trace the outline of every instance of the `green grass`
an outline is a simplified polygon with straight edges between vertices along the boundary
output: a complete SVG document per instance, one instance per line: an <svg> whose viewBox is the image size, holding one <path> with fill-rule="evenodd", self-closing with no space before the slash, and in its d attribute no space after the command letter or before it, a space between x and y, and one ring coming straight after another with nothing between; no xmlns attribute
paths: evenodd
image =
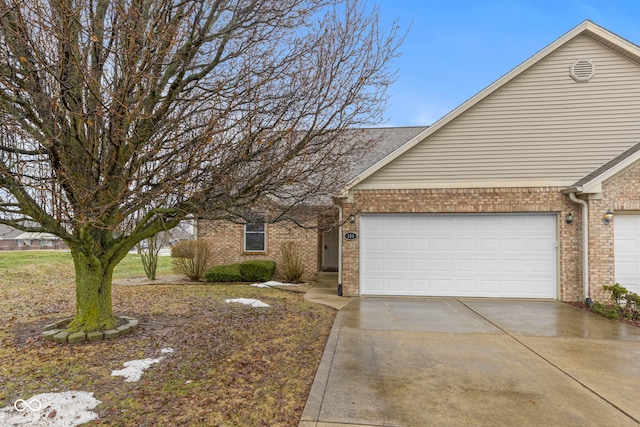
<svg viewBox="0 0 640 427"><path fill-rule="evenodd" d="M114 278L137 277L144 277L145 274L140 255L130 253L120 262L114 271ZM158 263L156 273L157 277L165 275L172 274L172 261L170 256L160 256L158 259Z"/></svg>
<svg viewBox="0 0 640 427"><path fill-rule="evenodd" d="M27 271L31 270L35 267L47 266L56 269L58 272L63 271L69 274L73 274L73 261L70 253L66 251L36 250L30 250L28 251L4 251L0 252L0 275L18 272L22 270ZM145 275L141 259L139 255L130 253L119 263L114 272L114 278L137 277L144 277ZM171 258L166 256L162 256L158 258L157 276L172 274L172 265Z"/></svg>

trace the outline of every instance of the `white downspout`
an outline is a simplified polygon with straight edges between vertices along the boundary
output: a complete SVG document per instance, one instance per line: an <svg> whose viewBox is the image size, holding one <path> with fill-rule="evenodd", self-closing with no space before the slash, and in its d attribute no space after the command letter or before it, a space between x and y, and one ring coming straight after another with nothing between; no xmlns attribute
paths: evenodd
<svg viewBox="0 0 640 427"><path fill-rule="evenodd" d="M568 194L571 201L582 205L583 233L582 239L583 247L583 290L586 302L590 297L589 276L589 229L588 206L587 202L576 197L575 193L572 192Z"/></svg>

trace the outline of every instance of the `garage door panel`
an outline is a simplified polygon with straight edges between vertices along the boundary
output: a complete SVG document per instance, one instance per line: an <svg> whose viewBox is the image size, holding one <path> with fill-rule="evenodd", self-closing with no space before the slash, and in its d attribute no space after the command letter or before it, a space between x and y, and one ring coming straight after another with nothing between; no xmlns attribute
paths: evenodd
<svg viewBox="0 0 640 427"><path fill-rule="evenodd" d="M525 260L518 259L512 260L514 259L504 259L503 262L503 271L507 273L519 273L527 271L526 264Z"/></svg>
<svg viewBox="0 0 640 427"><path fill-rule="evenodd" d="M484 252L499 252L503 249L501 247L501 243L500 239L490 238L484 238L479 241L479 249Z"/></svg>
<svg viewBox="0 0 640 427"><path fill-rule="evenodd" d="M432 281L432 290L440 295L447 295L453 287L453 283L454 283L452 279L435 279L433 280Z"/></svg>
<svg viewBox="0 0 640 427"><path fill-rule="evenodd" d="M477 261L474 259L459 259L458 261L457 259L455 271L458 272L475 272L477 269Z"/></svg>
<svg viewBox="0 0 640 427"><path fill-rule="evenodd" d="M384 239L382 238L369 238L362 242L364 250L369 252L373 251L377 251L384 252Z"/></svg>
<svg viewBox="0 0 640 427"><path fill-rule="evenodd" d="M507 251L514 252L520 252L528 250L528 239L522 238L508 238L503 240L503 249Z"/></svg>
<svg viewBox="0 0 640 427"><path fill-rule="evenodd" d="M412 293L413 294L417 294L419 295L422 290L431 288L430 287L429 280L427 279L413 279L409 281L409 286Z"/></svg>
<svg viewBox="0 0 640 427"><path fill-rule="evenodd" d="M364 259L363 266L364 271L374 272L376 273L385 271L384 264L384 259L382 258L370 258L365 260Z"/></svg>
<svg viewBox="0 0 640 427"><path fill-rule="evenodd" d="M412 238L410 241L410 247L411 251L428 251L429 249L429 239L417 238Z"/></svg>
<svg viewBox="0 0 640 427"><path fill-rule="evenodd" d="M547 238L531 238L527 240L527 244L525 250L538 253L547 254L549 253L549 245L553 243Z"/></svg>
<svg viewBox="0 0 640 427"><path fill-rule="evenodd" d="M409 218L408 226L411 231L421 232L425 232L429 230L430 226L430 222L420 221L419 219L413 218Z"/></svg>
<svg viewBox="0 0 640 427"><path fill-rule="evenodd" d="M361 218L361 294L402 295L522 297L557 298L556 274L556 215L547 214L541 215L502 214L490 215L405 214L364 214Z"/></svg>
<svg viewBox="0 0 640 427"><path fill-rule="evenodd" d="M477 231L478 227L477 221L475 217L460 217L455 219L455 226L456 230L463 231Z"/></svg>
<svg viewBox="0 0 640 427"><path fill-rule="evenodd" d="M456 287L459 292L475 294L477 290L478 286L477 280L469 279L461 279L456 281Z"/></svg>
<svg viewBox="0 0 640 427"><path fill-rule="evenodd" d="M486 217L485 219L479 222L479 229L482 231L488 231L488 232L500 230L501 226L501 221L500 217Z"/></svg>
<svg viewBox="0 0 640 427"><path fill-rule="evenodd" d="M501 261L498 259L480 259L479 271L483 273L501 273Z"/></svg>
<svg viewBox="0 0 640 427"><path fill-rule="evenodd" d="M406 284L406 280L402 279L389 279L388 282L388 290L392 293L399 293L403 292L407 288Z"/></svg>
<svg viewBox="0 0 640 427"><path fill-rule="evenodd" d="M479 289L486 295L494 295L499 294L501 282L496 280L479 280Z"/></svg>
<svg viewBox="0 0 640 427"><path fill-rule="evenodd" d="M454 247L453 240L454 239L448 238L434 238L432 241L432 250L437 251L452 251Z"/></svg>
<svg viewBox="0 0 640 427"><path fill-rule="evenodd" d="M454 228L454 223L453 218L440 218L431 222L431 229L436 232L448 231L452 231Z"/></svg>
<svg viewBox="0 0 640 427"><path fill-rule="evenodd" d="M386 262L386 270L390 272L406 272L407 270L407 264L406 259L387 259Z"/></svg>
<svg viewBox="0 0 640 427"><path fill-rule="evenodd" d="M474 252L477 251L478 243L478 239L464 238L462 239L456 239L455 242L455 247L456 251L460 252L461 251L470 251Z"/></svg>
<svg viewBox="0 0 640 427"><path fill-rule="evenodd" d="M628 255L635 256L638 252L638 240L626 238L618 238L616 232L616 244L615 242L616 249L616 253L622 255Z"/></svg>
<svg viewBox="0 0 640 427"><path fill-rule="evenodd" d="M434 272L442 272L451 273L453 270L453 265L454 263L452 259L434 258L432 264L432 268Z"/></svg>
<svg viewBox="0 0 640 427"><path fill-rule="evenodd" d="M638 272L638 264L635 262L628 262L620 261L616 263L616 275L623 276L625 275L630 276L636 276Z"/></svg>
<svg viewBox="0 0 640 427"><path fill-rule="evenodd" d="M385 231L393 232L397 232L406 231L407 229L407 225L408 219L404 218L394 218L392 219L388 219L385 223Z"/></svg>
<svg viewBox="0 0 640 427"><path fill-rule="evenodd" d="M427 258L412 258L410 261L410 266L411 270L418 272L427 272L430 270L429 267L429 259Z"/></svg>
<svg viewBox="0 0 640 427"><path fill-rule="evenodd" d="M555 261L551 259L547 260L531 260L528 264L528 272L535 274L535 273L546 274L549 270L554 267Z"/></svg>

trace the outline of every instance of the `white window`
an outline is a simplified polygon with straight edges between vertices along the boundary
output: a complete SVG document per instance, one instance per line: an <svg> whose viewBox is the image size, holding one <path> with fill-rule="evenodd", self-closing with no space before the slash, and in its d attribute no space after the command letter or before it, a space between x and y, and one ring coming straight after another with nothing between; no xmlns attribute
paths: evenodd
<svg viewBox="0 0 640 427"><path fill-rule="evenodd" d="M247 252L265 252L266 248L266 242L265 223L246 223L244 229L244 250Z"/></svg>

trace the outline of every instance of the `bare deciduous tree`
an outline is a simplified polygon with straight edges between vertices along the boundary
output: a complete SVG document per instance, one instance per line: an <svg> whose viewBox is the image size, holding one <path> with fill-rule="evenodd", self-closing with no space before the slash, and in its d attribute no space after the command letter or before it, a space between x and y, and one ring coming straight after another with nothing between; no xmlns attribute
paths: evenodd
<svg viewBox="0 0 640 427"><path fill-rule="evenodd" d="M357 138L342 138L346 130L378 122L385 106L386 88L393 76L388 67L401 42L394 27L387 32L380 30L377 16L353 0L0 0L0 222L28 231L48 231L62 238L70 247L76 271L76 314L69 331L109 329L117 323L112 313L111 284L113 268L137 242L176 225L181 219L205 207L210 217L229 218L244 214L259 200L279 200L292 207L312 197L331 193L341 182L340 169L345 159L359 149Z"/></svg>

